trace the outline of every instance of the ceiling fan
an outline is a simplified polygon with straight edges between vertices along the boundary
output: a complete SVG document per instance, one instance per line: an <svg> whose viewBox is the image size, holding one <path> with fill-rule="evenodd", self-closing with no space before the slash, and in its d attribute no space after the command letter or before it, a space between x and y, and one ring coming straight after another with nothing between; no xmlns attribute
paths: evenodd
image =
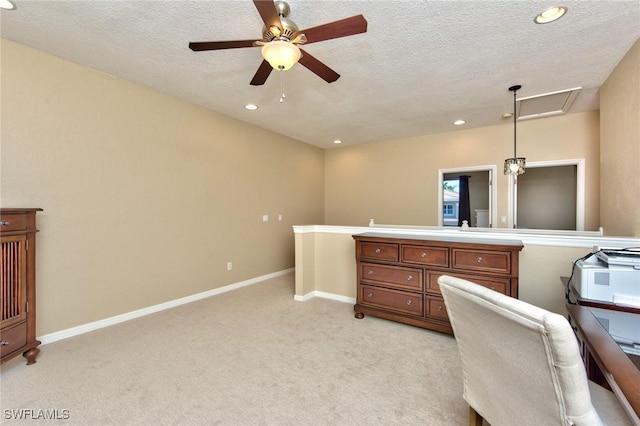
<svg viewBox="0 0 640 426"><path fill-rule="evenodd" d="M264 59L250 83L252 85L263 85L273 69L286 70L298 62L311 71L329 83L336 81L340 75L304 50L300 49L298 45L306 44L354 35L367 32L367 22L363 16L359 15L310 28L301 31L293 21L288 18L290 11L289 5L285 1L261 0L252 0L264 23L262 40L248 40L193 42L189 42L189 48L194 51L205 51L262 46L262 55Z"/></svg>

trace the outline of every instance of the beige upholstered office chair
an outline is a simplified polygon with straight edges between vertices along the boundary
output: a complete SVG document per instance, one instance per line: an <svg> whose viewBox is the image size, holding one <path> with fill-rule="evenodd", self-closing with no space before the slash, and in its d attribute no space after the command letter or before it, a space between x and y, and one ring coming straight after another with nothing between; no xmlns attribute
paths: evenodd
<svg viewBox="0 0 640 426"><path fill-rule="evenodd" d="M579 352L577 340L569 323L563 316L550 312L468 281L448 276L443 276L438 279L461 355L464 385L464 398L470 407L470 425L481 425L483 419L492 426L511 425L616 425L632 424L614 394L588 380Z"/></svg>

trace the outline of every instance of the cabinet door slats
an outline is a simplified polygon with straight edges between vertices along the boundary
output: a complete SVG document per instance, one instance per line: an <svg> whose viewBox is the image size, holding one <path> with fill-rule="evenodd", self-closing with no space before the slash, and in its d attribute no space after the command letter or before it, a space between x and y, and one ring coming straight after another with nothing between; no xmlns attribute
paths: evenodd
<svg viewBox="0 0 640 426"><path fill-rule="evenodd" d="M0 323L3 328L26 318L26 297L25 290L26 270L25 253L26 235L18 235L16 236L8 237L1 243L2 269L0 276L1 299L0 302Z"/></svg>

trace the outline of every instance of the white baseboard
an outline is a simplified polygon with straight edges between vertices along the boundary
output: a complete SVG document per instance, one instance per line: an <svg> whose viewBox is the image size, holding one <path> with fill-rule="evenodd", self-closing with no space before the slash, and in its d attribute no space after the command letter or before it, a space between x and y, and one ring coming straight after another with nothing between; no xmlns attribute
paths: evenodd
<svg viewBox="0 0 640 426"><path fill-rule="evenodd" d="M85 324L38 337L42 345L79 335L102 328L117 324L154 313L203 299L231 291L269 279L288 274L293 272L295 267L284 270L221 287L148 307Z"/></svg>
<svg viewBox="0 0 640 426"><path fill-rule="evenodd" d="M345 303L354 304L356 303L356 299L351 297L344 296L318 291L313 291L302 296L296 295L294 296L294 300L304 302L316 297L328 299Z"/></svg>

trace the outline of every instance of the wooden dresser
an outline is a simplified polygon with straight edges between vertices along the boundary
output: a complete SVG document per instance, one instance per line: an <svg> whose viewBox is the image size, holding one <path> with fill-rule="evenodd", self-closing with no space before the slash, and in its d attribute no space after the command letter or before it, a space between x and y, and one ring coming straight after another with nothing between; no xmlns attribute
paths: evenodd
<svg viewBox="0 0 640 426"><path fill-rule="evenodd" d="M442 275L449 275L469 280L513 297L518 297L518 263L519 253L523 246L521 241L509 240L493 241L465 237L455 238L445 238L366 233L354 236L356 247L357 277L357 302L354 308L356 318L363 318L365 314L451 334L452 330L437 280Z"/></svg>
<svg viewBox="0 0 640 426"><path fill-rule="evenodd" d="M27 364L33 364L37 355L40 351L38 347L40 343L36 338L36 289L35 285L36 227L36 212L43 210L36 208L1 208L0 213L0 234L1 256L0 289L0 353L2 363L22 353L27 360Z"/></svg>

